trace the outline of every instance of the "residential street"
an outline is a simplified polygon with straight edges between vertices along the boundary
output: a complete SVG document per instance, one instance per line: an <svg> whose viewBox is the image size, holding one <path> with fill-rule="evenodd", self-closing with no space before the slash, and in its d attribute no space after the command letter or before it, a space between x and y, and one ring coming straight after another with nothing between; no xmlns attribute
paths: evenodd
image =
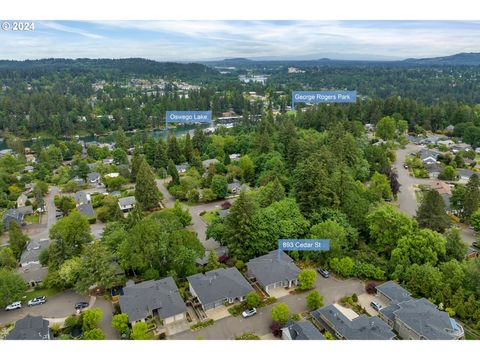
<svg viewBox="0 0 480 360"><path fill-rule="evenodd" d="M276 303L259 309L257 314L250 318L245 319L240 316L235 317L231 316L219 320L210 326L196 331L189 330L169 337L169 339L178 340L190 340L199 339L216 340L221 339L225 340L234 338L241 335L246 332L251 332L259 336L270 334L271 312L272 307L279 303L286 303L289 307L291 313L299 313L307 311L305 298L308 292L299 294L286 296L278 299ZM363 281L355 279L340 280L333 277L326 279L318 275L317 279L316 288L324 298L324 304L327 305L337 302L342 297L355 293L358 295L365 293Z"/></svg>
<svg viewBox="0 0 480 360"><path fill-rule="evenodd" d="M402 211L412 216L416 216L416 212L418 208L418 205L415 194L415 185L425 184L430 185L435 180L431 179L421 179L410 176L409 171L403 167L407 155L413 152L418 152L420 148L418 145L413 144L409 144L403 149L398 149L396 152L396 160L394 164L398 175L398 180L401 185L398 197L397 204ZM463 224L458 224L461 229L461 234L462 238L466 244L471 245L476 239L476 235L474 231Z"/></svg>
<svg viewBox="0 0 480 360"><path fill-rule="evenodd" d="M208 203L203 203L191 206L189 205L184 205L189 211L192 217L192 224L187 228L195 232L206 250L210 250L218 248L221 245L213 239L206 239L206 235L207 225L201 217L200 214L203 212L219 209L222 203L228 200L232 204L235 200L235 198L231 198ZM165 179L157 179L157 186L163 195L163 199L162 201L165 207L170 208L174 206L175 202L175 198L168 191L165 184L171 180L169 178Z"/></svg>
<svg viewBox="0 0 480 360"><path fill-rule="evenodd" d="M80 301L89 301L89 296L80 295L71 290L67 290L52 297L47 299L45 304L29 307L25 304L23 304L21 309L10 311L8 312L3 309L0 309L0 326L15 322L28 314L33 315L41 315L46 318L63 318L75 313L74 304Z"/></svg>

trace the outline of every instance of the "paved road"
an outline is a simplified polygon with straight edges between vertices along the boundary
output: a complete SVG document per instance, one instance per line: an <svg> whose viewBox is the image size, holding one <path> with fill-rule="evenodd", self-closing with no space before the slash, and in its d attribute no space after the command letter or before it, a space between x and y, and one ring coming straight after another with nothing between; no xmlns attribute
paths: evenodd
<svg viewBox="0 0 480 360"><path fill-rule="evenodd" d="M421 179L410 176L409 171L403 167L407 155L410 153L419 151L420 147L414 144L409 144L403 149L398 149L396 152L396 160L394 165L398 175L398 180L401 185L398 195L397 203L402 211L412 216L416 216L418 205L415 193L415 188L417 185L424 184L430 185L435 180L431 179ZM463 224L458 224L461 230L461 235L464 242L470 246L476 239L476 235L474 231Z"/></svg>
<svg viewBox="0 0 480 360"><path fill-rule="evenodd" d="M80 301L89 301L89 297L87 296L80 295L71 290L67 290L50 298L47 298L47 302L44 304L32 307L24 306L21 309L8 312L4 310L0 310L0 326L15 322L28 314L33 315L40 315L46 318L63 318L75 313L74 304Z"/></svg>
<svg viewBox="0 0 480 360"><path fill-rule="evenodd" d="M301 313L307 311L305 298L308 293L301 293L303 294L289 295L278 299L276 303L263 308L258 309L258 314L250 318L244 319L240 316L236 317L230 316L220 320L208 327L195 331L190 330L174 335L168 338L175 340L188 340L197 339L220 340L234 339L246 332L252 332L259 336L262 336L270 333L271 317L271 311L272 307L279 303L286 303L289 307L291 313ZM354 294L360 295L365 292L364 285L360 280L354 279L341 280L333 277L326 279L318 276L316 287L320 294L324 296L324 304L327 305L337 302L341 297Z"/></svg>
<svg viewBox="0 0 480 360"><path fill-rule="evenodd" d="M221 208L221 205L225 200L218 201L190 206L188 205L185 206L189 211L192 217L192 224L187 228L195 232L206 250L210 250L218 248L220 244L211 238L207 240L206 235L207 225L200 215L203 212L209 211ZM162 201L165 207L172 208L175 203L175 197L168 192L166 185L170 180L170 178L165 179L158 179L156 180L158 188L163 195L163 199ZM232 198L227 200L231 203L236 199Z"/></svg>

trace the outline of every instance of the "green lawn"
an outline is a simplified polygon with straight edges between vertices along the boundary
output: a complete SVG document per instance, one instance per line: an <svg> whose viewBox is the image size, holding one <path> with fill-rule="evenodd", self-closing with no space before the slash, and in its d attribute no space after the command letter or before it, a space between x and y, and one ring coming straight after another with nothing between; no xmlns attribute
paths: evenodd
<svg viewBox="0 0 480 360"><path fill-rule="evenodd" d="M57 289L51 288L45 288L43 289L30 291L25 293L25 299L22 299L22 301L28 301L38 296L46 296L48 302L48 298L52 297L57 294L61 292L62 291Z"/></svg>
<svg viewBox="0 0 480 360"><path fill-rule="evenodd" d="M26 223L37 224L39 223L39 215L37 214L33 214L25 216L25 221Z"/></svg>
<svg viewBox="0 0 480 360"><path fill-rule="evenodd" d="M201 215L202 219L208 224L211 224L213 221L218 215L218 210L211 210L213 211L208 211Z"/></svg>

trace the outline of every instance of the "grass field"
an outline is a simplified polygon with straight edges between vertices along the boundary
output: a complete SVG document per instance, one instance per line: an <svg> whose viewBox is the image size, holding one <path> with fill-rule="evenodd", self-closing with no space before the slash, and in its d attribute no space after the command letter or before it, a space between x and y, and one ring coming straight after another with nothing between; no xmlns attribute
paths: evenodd
<svg viewBox="0 0 480 360"><path fill-rule="evenodd" d="M48 298L52 297L60 292L60 290L52 288L45 288L43 289L35 290L26 292L25 294L25 298L21 300L24 301L22 302L28 301L38 296L46 296L48 302Z"/></svg>

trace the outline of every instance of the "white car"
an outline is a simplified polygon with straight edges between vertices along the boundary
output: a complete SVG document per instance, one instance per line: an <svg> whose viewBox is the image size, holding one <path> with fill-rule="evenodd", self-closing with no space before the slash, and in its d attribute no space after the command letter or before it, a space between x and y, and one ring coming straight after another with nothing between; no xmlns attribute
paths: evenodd
<svg viewBox="0 0 480 360"><path fill-rule="evenodd" d="M256 314L257 312L256 308L251 308L246 310L242 313L242 317L247 318L252 316Z"/></svg>
<svg viewBox="0 0 480 360"><path fill-rule="evenodd" d="M16 309L20 309L22 306L20 301L16 301L18 302L15 302L11 304L7 305L8 306L4 309L7 311L16 310Z"/></svg>
<svg viewBox="0 0 480 360"><path fill-rule="evenodd" d="M46 297L44 296L39 296L32 299L29 301L28 302L28 306L33 306L43 304L46 302Z"/></svg>

